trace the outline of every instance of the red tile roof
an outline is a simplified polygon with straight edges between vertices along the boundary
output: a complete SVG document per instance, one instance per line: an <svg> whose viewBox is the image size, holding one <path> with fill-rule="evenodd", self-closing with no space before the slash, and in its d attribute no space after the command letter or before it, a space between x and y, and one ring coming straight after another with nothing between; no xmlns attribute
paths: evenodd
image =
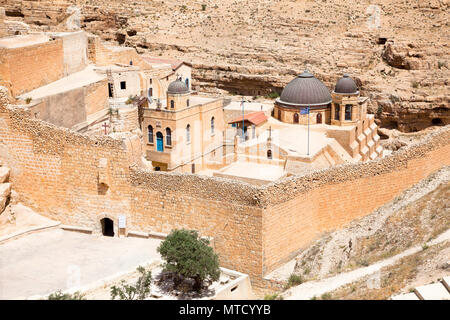
<svg viewBox="0 0 450 320"><path fill-rule="evenodd" d="M191 64L180 60L167 58L162 58L147 56L142 56L142 58L146 61L150 63L159 63L170 64L172 68L172 70L176 70L177 69L183 64L185 64L189 66L193 66Z"/></svg>
<svg viewBox="0 0 450 320"><path fill-rule="evenodd" d="M263 111L258 111L260 112L249 113L251 114L244 114L244 120L242 116L241 116L229 122L230 123L235 123L245 121L247 121L255 125L258 125L266 121L268 118L264 113Z"/></svg>

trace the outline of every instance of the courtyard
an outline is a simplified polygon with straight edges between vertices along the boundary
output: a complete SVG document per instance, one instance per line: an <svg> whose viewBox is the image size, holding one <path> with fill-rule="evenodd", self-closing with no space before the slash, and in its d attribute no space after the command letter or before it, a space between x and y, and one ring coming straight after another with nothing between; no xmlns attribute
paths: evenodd
<svg viewBox="0 0 450 320"><path fill-rule="evenodd" d="M32 234L0 244L0 299L25 299L35 296L42 296L59 290L63 291L74 287L85 286L120 273L134 270L139 265L143 265L159 259L159 255L156 250L161 240L148 239L108 237L53 229L48 231Z"/></svg>

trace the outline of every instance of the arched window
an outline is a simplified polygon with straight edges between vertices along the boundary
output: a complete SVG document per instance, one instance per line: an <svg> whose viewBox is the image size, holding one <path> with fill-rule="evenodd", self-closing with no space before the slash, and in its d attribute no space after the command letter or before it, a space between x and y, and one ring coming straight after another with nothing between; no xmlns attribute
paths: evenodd
<svg viewBox="0 0 450 320"><path fill-rule="evenodd" d="M148 141L149 143L153 143L154 142L153 139L153 128L150 124L148 127Z"/></svg>
<svg viewBox="0 0 450 320"><path fill-rule="evenodd" d="M299 117L298 113L295 113L293 117L293 122L295 123L299 123Z"/></svg>
<svg viewBox="0 0 450 320"><path fill-rule="evenodd" d="M340 106L339 104L335 104L335 120L339 120L340 118Z"/></svg>
<svg viewBox="0 0 450 320"><path fill-rule="evenodd" d="M269 150L267 152L267 157L268 159L272 159L272 152L273 151Z"/></svg>
<svg viewBox="0 0 450 320"><path fill-rule="evenodd" d="M148 97L151 98L152 98L153 94L153 88L149 88L148 91Z"/></svg>
<svg viewBox="0 0 450 320"><path fill-rule="evenodd" d="M186 142L189 143L190 143L190 125L188 124L186 128Z"/></svg>
<svg viewBox="0 0 450 320"><path fill-rule="evenodd" d="M171 130L170 128L166 128L166 145L170 146L171 144Z"/></svg>
<svg viewBox="0 0 450 320"><path fill-rule="evenodd" d="M185 83L188 89L190 88L189 85L189 80L190 79L186 78Z"/></svg>
<svg viewBox="0 0 450 320"><path fill-rule="evenodd" d="M188 108L189 106L189 99L188 98L186 103Z"/></svg>
<svg viewBox="0 0 450 320"><path fill-rule="evenodd" d="M215 126L214 121L215 120L213 116L211 119L211 134L214 134L214 124Z"/></svg>
<svg viewBox="0 0 450 320"><path fill-rule="evenodd" d="M281 110L278 110L278 120L281 120Z"/></svg>
<svg viewBox="0 0 450 320"><path fill-rule="evenodd" d="M322 122L322 115L319 111L319 113L317 113L316 118L316 122L317 124L321 124Z"/></svg>
<svg viewBox="0 0 450 320"><path fill-rule="evenodd" d="M174 108L174 100L171 100L170 103L171 108Z"/></svg>

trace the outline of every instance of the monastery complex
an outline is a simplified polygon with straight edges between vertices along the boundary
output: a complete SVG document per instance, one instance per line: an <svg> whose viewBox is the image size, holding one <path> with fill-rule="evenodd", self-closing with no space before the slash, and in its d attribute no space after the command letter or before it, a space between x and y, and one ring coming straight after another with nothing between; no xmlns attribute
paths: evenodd
<svg viewBox="0 0 450 320"><path fill-rule="evenodd" d="M202 236L209 237L220 258L221 266L249 274L254 286L277 286L263 277L293 257L305 246L325 232L338 228L369 213L433 172L450 163L450 130L444 126L419 143L388 155L382 148L374 115L367 112L368 97L363 97L351 74L344 70L333 88L329 88L309 70L300 70L271 103L203 94L191 76L192 65L185 61L138 54L134 48L111 46L85 31L33 33L5 24L4 12L0 8L0 162L11 169L9 182L22 201L44 216L100 234L109 233L114 236L132 234L166 234L176 228L196 229ZM126 227L119 229L119 216L126 217Z"/></svg>

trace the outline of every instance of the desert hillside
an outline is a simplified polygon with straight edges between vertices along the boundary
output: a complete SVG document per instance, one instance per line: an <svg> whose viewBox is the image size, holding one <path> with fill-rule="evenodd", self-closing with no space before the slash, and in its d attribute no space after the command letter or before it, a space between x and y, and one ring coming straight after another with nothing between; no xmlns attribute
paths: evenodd
<svg viewBox="0 0 450 320"><path fill-rule="evenodd" d="M81 28L98 35L110 43L133 46L140 52L179 58L193 63L194 86L202 91L263 96L275 91L279 93L285 84L307 67L331 89L338 77L347 72L357 79L363 94L371 97L371 111L376 113L381 125L403 131L417 131L432 125L450 124L449 99L449 2L445 0L382 0L371 1L325 0L316 1L260 0L239 1L223 0L160 1L142 0L125 1L81 0L37 1L0 0L0 6L5 7L8 18L23 21L40 30L62 30L73 27L74 18L79 16Z"/></svg>

